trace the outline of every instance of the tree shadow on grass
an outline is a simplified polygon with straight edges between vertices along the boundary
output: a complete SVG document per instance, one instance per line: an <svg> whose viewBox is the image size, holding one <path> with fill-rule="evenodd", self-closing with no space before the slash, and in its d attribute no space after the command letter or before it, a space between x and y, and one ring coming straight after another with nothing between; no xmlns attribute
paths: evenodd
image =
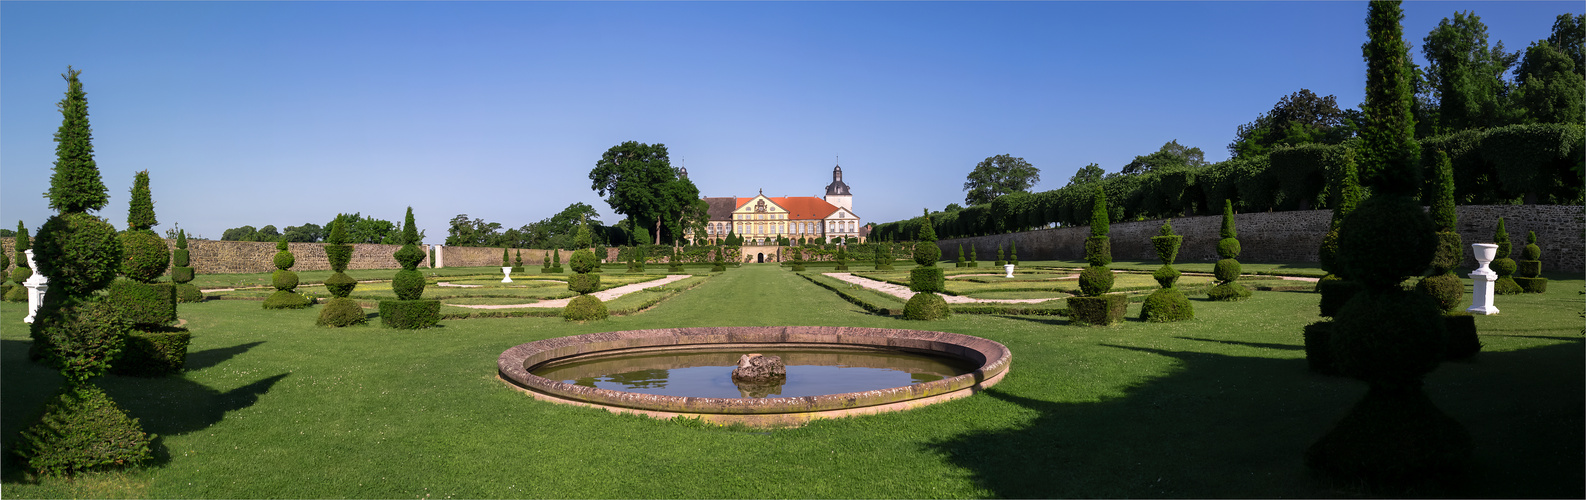
<svg viewBox="0 0 1586 500"><path fill-rule="evenodd" d="M1179 336L1173 338L1196 341L1217 343L1257 348L1296 351L1303 351L1305 346L1300 346L1285 344L1246 342L1240 341L1199 338Z"/></svg>
<svg viewBox="0 0 1586 500"><path fill-rule="evenodd" d="M94 383L105 390L131 417L138 418L145 432L165 436L184 434L204 429L222 420L226 413L251 406L276 383L290 374L283 373L223 392L186 379L180 375L151 378L106 376L95 379ZM0 481L10 482L27 480L21 462L11 453L21 432L37 420L47 401L55 396L62 383L59 373L46 365L28 360L26 355L32 341L4 340L0 342L0 452ZM235 347L202 351L194 355L220 351L209 356L218 358L217 363L259 344L253 343ZM157 439L154 447L155 465L167 462L168 453Z"/></svg>
<svg viewBox="0 0 1586 500"><path fill-rule="evenodd" d="M1070 320L1060 316L1029 316L1007 315L995 315L998 317L1008 319L1026 321L1049 326L1065 326L1075 324Z"/></svg>
<svg viewBox="0 0 1586 500"><path fill-rule="evenodd" d="M1465 490L1377 493L1319 478L1303 465L1302 452L1329 429L1364 394L1364 383L1307 373L1304 359L1278 359L1118 346L1123 361L1142 353L1177 359L1177 370L1125 389L1122 396L1095 402L1055 402L1026 397L995 386L984 394L1035 412L1023 425L970 432L926 445L969 473L975 482L995 496L1025 498L1112 497L1320 497L1389 495L1495 497L1583 497L1583 475L1581 355L1577 344L1558 345L1496 354L1482 367L1450 371L1448 380L1429 380L1428 391L1443 409L1469 427L1475 440L1477 469ZM1482 372L1499 363L1509 376L1491 381ZM1538 378L1566 381L1549 385L1528 383Z"/></svg>
<svg viewBox="0 0 1586 500"><path fill-rule="evenodd" d="M229 347L210 349L189 353L186 358L185 365L185 370L197 370L212 367L264 343L264 341L257 341Z"/></svg>

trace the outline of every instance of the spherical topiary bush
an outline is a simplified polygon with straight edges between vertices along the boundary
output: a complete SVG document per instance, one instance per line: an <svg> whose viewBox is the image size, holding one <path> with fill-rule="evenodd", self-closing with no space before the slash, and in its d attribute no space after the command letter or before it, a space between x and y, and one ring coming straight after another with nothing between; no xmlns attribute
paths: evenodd
<svg viewBox="0 0 1586 500"><path fill-rule="evenodd" d="M303 308L311 305L311 300L295 292L299 282L298 274L289 270L295 263L295 256L290 252L286 239L280 239L275 247L279 250L273 257L273 263L278 269L272 273L272 285L278 290L264 300L263 309L294 309Z"/></svg>
<svg viewBox="0 0 1586 500"><path fill-rule="evenodd" d="M1242 267L1237 260L1230 258L1218 260L1214 266L1214 276L1218 281L1225 282L1232 282L1237 280L1241 273Z"/></svg>
<svg viewBox="0 0 1586 500"><path fill-rule="evenodd" d="M569 265L573 273L591 273L596 269L598 262L593 252L586 249L581 249L574 252L569 259Z"/></svg>
<svg viewBox="0 0 1586 500"><path fill-rule="evenodd" d="M283 270L275 270L271 276L271 283L273 287L280 291L293 291L300 283L298 275L294 272Z"/></svg>
<svg viewBox="0 0 1586 500"><path fill-rule="evenodd" d="M1084 269L1079 276L1079 284L1083 296L1098 296L1103 294L1110 290L1113 285L1115 279L1114 275L1109 268L1100 266L1092 266Z"/></svg>
<svg viewBox="0 0 1586 500"><path fill-rule="evenodd" d="M1165 265L1152 273L1153 280L1157 281L1162 288L1172 288L1178 279L1181 277L1182 273L1178 271L1172 265Z"/></svg>
<svg viewBox="0 0 1586 500"><path fill-rule="evenodd" d="M362 324L366 324L368 317L363 308L355 300L345 297L335 297L325 302L316 321L317 326L343 327Z"/></svg>
<svg viewBox="0 0 1586 500"><path fill-rule="evenodd" d="M1162 288L1150 294L1142 305L1141 314L1142 319L1149 322L1172 322L1193 319L1194 315L1193 306L1187 297L1178 288Z"/></svg>
<svg viewBox="0 0 1586 500"><path fill-rule="evenodd" d="M339 218L332 222L326 244L323 248L333 273L323 282L333 297L324 304L316 322L319 326L342 327L367 324L367 316L359 303L349 297L357 285L357 281L345 273L353 253L353 246L346 244L347 238L344 225Z"/></svg>
<svg viewBox="0 0 1586 500"><path fill-rule="evenodd" d="M1216 248L1219 256L1223 259L1236 259L1242 250L1240 243L1236 238L1222 238L1218 243Z"/></svg>
<svg viewBox="0 0 1586 500"><path fill-rule="evenodd" d="M392 255L402 267L393 278L392 288L398 298L394 300L384 300L379 303L379 314L383 327L399 329L421 329L438 325L440 304L439 300L425 300L421 298L426 281L417 268L427 255L419 246L420 241L412 209L408 207L402 228L401 239L403 246ZM505 248L502 260L506 259Z"/></svg>
<svg viewBox="0 0 1586 500"><path fill-rule="evenodd" d="M278 242L277 247L278 251L273 257L272 262L277 269L284 270L288 270L295 265L295 256L288 248L287 242L283 239Z"/></svg>
<svg viewBox="0 0 1586 500"><path fill-rule="evenodd" d="M608 310L605 304L594 296L585 294L573 298L563 310L563 318L569 321L584 321L603 320L609 316Z"/></svg>
<svg viewBox="0 0 1586 500"><path fill-rule="evenodd" d="M934 239L930 241L920 241L915 244L913 256L916 264L922 266L934 266L939 259L941 252Z"/></svg>
<svg viewBox="0 0 1586 500"><path fill-rule="evenodd" d="M1416 283L1416 290L1434 299L1441 310L1446 312L1456 310L1462 303L1463 292L1465 284L1457 275L1449 273L1429 275Z"/></svg>
<svg viewBox="0 0 1586 500"><path fill-rule="evenodd" d="M588 294L599 290L600 284L600 275L593 273L581 273L568 276L568 289L579 294Z"/></svg>
<svg viewBox="0 0 1586 500"><path fill-rule="evenodd" d="M119 237L123 250L123 258L120 271L123 276L139 282L152 283L165 273L171 259L171 254L164 239L150 230L129 230L121 233Z"/></svg>
<svg viewBox="0 0 1586 500"><path fill-rule="evenodd" d="M1437 239L1430 219L1413 198L1401 195L1378 195L1363 202L1342 222L1338 264L1349 279L1361 282L1369 288L1382 288L1395 286L1408 276L1417 275L1424 271L1436 251Z"/></svg>
<svg viewBox="0 0 1586 500"><path fill-rule="evenodd" d="M67 295L85 295L105 287L117 276L123 254L119 238L115 228L102 219L82 212L70 212L51 217L40 230L33 247L36 262L43 274L48 277L52 295L57 290Z"/></svg>
<svg viewBox="0 0 1586 500"><path fill-rule="evenodd" d="M1542 264L1540 260L1541 250L1537 243L1536 232L1530 231L1527 238L1528 244L1522 249L1522 258L1518 263L1518 277L1513 278L1516 283L1525 293L1544 293L1546 289L1547 279L1540 277Z"/></svg>
<svg viewBox="0 0 1586 500"><path fill-rule="evenodd" d="M1344 305L1335 318L1331 341L1337 366L1341 373L1377 386L1396 387L1419 386L1421 377L1435 369L1441 360L1444 347L1444 323L1441 310L1435 300L1424 294L1400 290L1396 288L1368 288L1356 294Z"/></svg>
<svg viewBox="0 0 1586 500"><path fill-rule="evenodd" d="M417 300L421 297L426 284L423 275L419 272L415 270L406 270L404 269L397 272L392 283L393 290L399 300Z"/></svg>
<svg viewBox="0 0 1586 500"><path fill-rule="evenodd" d="M927 292L918 292L906 302L903 313L903 318L910 320L936 320L945 319L951 316L951 311L945 299L935 293Z"/></svg>

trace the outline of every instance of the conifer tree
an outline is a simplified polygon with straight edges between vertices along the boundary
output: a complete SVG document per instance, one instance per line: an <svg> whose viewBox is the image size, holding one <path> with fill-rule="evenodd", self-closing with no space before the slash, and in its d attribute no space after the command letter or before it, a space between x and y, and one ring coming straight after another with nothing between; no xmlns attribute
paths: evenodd
<svg viewBox="0 0 1586 500"><path fill-rule="evenodd" d="M1535 231L1528 231L1527 243L1522 252L1522 259L1518 261L1518 271L1521 276L1513 278L1520 287L1527 293L1545 293L1548 279L1540 277L1541 269L1541 250L1537 243L1537 237Z"/></svg>
<svg viewBox="0 0 1586 500"><path fill-rule="evenodd" d="M15 239L15 254L16 269L11 273L10 278L15 285L5 292L4 300L14 302L27 302L27 290L23 283L33 275L25 253L30 247L30 239L26 228L22 221L19 221Z"/></svg>
<svg viewBox="0 0 1586 500"><path fill-rule="evenodd" d="M597 265L595 255L589 250L592 240L592 235L587 219L581 221L574 239L576 249L570 257L570 263L573 273L569 278L568 285L570 290L579 294L564 307L563 318L569 321L589 321L606 319L609 311L603 302L592 294L599 289L600 275L592 273Z"/></svg>
<svg viewBox="0 0 1586 500"><path fill-rule="evenodd" d="M418 248L420 242L412 209L408 207L403 226L402 235L403 246L392 255L403 268L396 273L391 287L397 296L397 300L384 300L379 302L379 315L384 326L389 328L404 329L420 329L435 326L439 320L439 301L422 299L422 293L427 283L422 274L416 269L426 254Z"/></svg>
<svg viewBox="0 0 1586 500"><path fill-rule="evenodd" d="M178 234L175 244L176 248L173 253L172 281L176 283L176 294L178 302L200 302L204 301L204 296L197 286L190 283L194 278L195 271L191 264L188 241L185 235L185 230L178 230Z"/></svg>
<svg viewBox="0 0 1586 500"><path fill-rule="evenodd" d="M945 289L943 270L935 265L941 256L941 251L936 242L937 238L927 209L913 254L917 267L910 271L910 290L916 292L905 304L903 318L913 320L931 320L944 319L950 316L951 312L945 300L936 293Z"/></svg>
<svg viewBox="0 0 1586 500"><path fill-rule="evenodd" d="M967 263L963 246L961 242L958 247L958 255L955 267L961 268L966 267Z"/></svg>
<svg viewBox="0 0 1586 500"><path fill-rule="evenodd" d="M97 293L115 279L123 253L113 225L87 212L103 209L109 198L94 160L86 101L78 71L68 67L66 96L58 106L64 118L56 134L57 158L47 198L58 214L50 218L39 231L34 248L40 271L51 281L30 330L33 340L30 355L60 369L65 381L58 395L48 402L38 420L23 431L14 450L32 472L47 475L69 474L118 467L137 467L151 459L150 439L136 419L130 417L103 391L90 381L108 370L123 348L130 326L118 307Z"/></svg>
<svg viewBox="0 0 1586 500"><path fill-rule="evenodd" d="M1153 277L1162 287L1148 296L1141 309L1141 319L1152 322L1169 322L1186 320L1194 317L1193 307L1187 297L1174 284L1181 274L1172 265L1182 242L1182 237L1174 234L1170 219L1160 227L1159 235L1151 238L1153 247L1163 266L1153 273Z"/></svg>
<svg viewBox="0 0 1586 500"><path fill-rule="evenodd" d="M1226 200L1220 234L1222 238L1217 245L1217 252L1221 258L1214 266L1214 273L1217 284L1207 291L1208 297L1214 300L1227 301L1245 300L1252 294L1249 290L1236 282L1241 274L1241 265L1236 259L1241 250L1230 200Z"/></svg>
<svg viewBox="0 0 1586 500"><path fill-rule="evenodd" d="M1078 323L1103 326L1112 324L1122 320L1127 310L1128 298L1122 294L1108 294L1114 282L1113 272L1107 267L1112 261L1109 235L1110 231L1108 207L1105 191L1097 187L1093 202L1090 231L1091 236L1086 240L1085 247L1088 265L1079 276L1081 296L1067 298L1071 318Z"/></svg>
<svg viewBox="0 0 1586 500"><path fill-rule="evenodd" d="M327 289L333 296L322 309L317 322L320 326L343 327L367 323L367 317L360 305L349 297L358 282L345 273L353 254L353 246L346 244L347 239L344 222L340 217L332 221L324 251L333 273L324 282Z"/></svg>
<svg viewBox="0 0 1586 500"><path fill-rule="evenodd" d="M1499 276L1494 284L1494 293L1501 295L1509 295L1518 294L1524 291L1515 281L1513 276L1518 269L1518 264L1510 257L1512 249L1511 241L1505 227L1505 220L1499 216L1494 240L1498 247L1495 259L1488 265Z"/></svg>

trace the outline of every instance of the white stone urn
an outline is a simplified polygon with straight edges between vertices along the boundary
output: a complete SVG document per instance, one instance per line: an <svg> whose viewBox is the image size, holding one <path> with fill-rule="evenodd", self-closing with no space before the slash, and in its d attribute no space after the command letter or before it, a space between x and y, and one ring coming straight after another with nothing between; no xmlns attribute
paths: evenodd
<svg viewBox="0 0 1586 500"><path fill-rule="evenodd" d="M509 283L513 282L510 277L510 272L511 274L512 267L508 266L501 267L504 274L504 279L500 282L505 283Z"/></svg>
<svg viewBox="0 0 1586 500"><path fill-rule="evenodd" d="M48 288L48 280L38 269L32 248L24 251L29 266L34 272L23 284L28 290L28 314L23 321L30 324L34 322L36 314L42 303L42 299Z"/></svg>
<svg viewBox="0 0 1586 500"><path fill-rule="evenodd" d="M1006 278L1014 278L1013 273L1015 268L1015 264L1005 264L1004 266L1006 273Z"/></svg>
<svg viewBox="0 0 1586 500"><path fill-rule="evenodd" d="M1487 243L1476 243L1471 245L1475 257L1479 264L1479 268L1469 274L1473 284L1472 305L1466 311L1475 314L1490 315L1500 313L1494 304L1495 281L1498 275L1487 266L1495 258L1498 245Z"/></svg>

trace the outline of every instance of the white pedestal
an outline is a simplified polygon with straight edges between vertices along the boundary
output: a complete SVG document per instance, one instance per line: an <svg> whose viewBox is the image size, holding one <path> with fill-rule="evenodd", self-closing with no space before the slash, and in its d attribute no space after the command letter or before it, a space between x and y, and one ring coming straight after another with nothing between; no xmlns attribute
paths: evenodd
<svg viewBox="0 0 1586 500"><path fill-rule="evenodd" d="M33 249L27 249L25 254L33 274L23 284L28 290L28 314L23 321L29 324L33 323L37 312L41 305L44 295L48 288L47 284L48 280L42 273L38 272L38 267L34 259Z"/></svg>
<svg viewBox="0 0 1586 500"><path fill-rule="evenodd" d="M1468 275L1473 281L1472 305L1466 311L1473 314L1490 315L1500 313L1494 304L1494 292L1497 273L1488 268L1488 264L1493 260L1496 254L1497 245L1478 243L1471 245L1480 267Z"/></svg>
<svg viewBox="0 0 1586 500"><path fill-rule="evenodd" d="M1006 271L1006 278L1013 278L1013 272L1016 266L1012 264L1005 264L1004 267Z"/></svg>
<svg viewBox="0 0 1586 500"><path fill-rule="evenodd" d="M505 283L509 283L514 282L510 278L510 273L512 269L510 266L505 266L501 268L504 274L504 279L500 282Z"/></svg>

